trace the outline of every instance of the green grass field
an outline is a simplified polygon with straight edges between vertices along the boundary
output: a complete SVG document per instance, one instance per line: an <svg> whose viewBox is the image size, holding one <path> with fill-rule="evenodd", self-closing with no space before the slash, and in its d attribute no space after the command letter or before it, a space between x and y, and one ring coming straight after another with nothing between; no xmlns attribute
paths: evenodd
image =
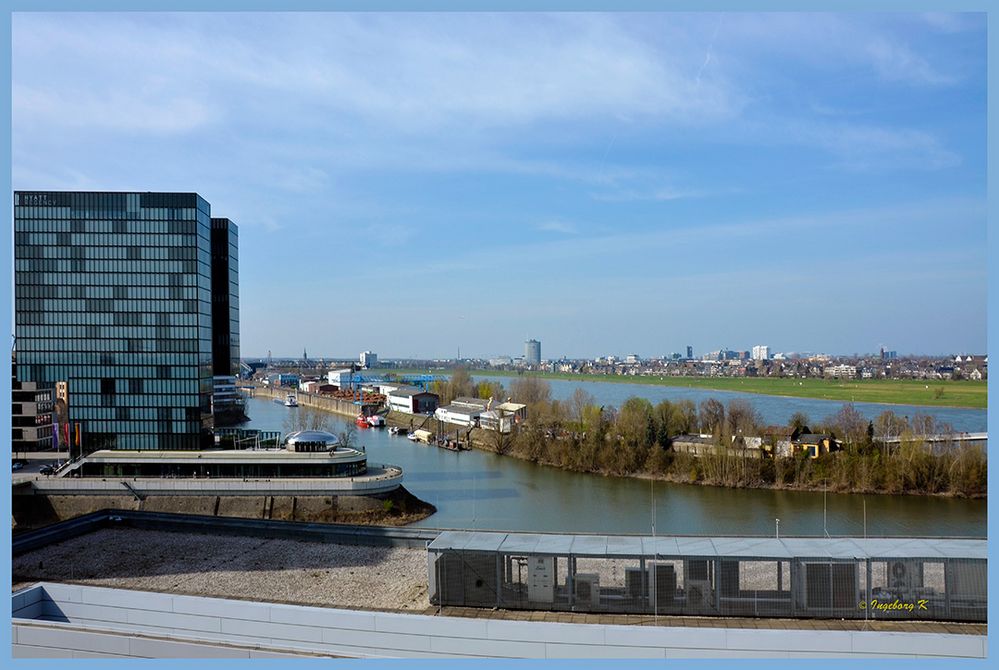
<svg viewBox="0 0 999 670"><path fill-rule="evenodd" d="M744 392L771 395L823 399L844 402L863 402L931 406L945 406L983 409L987 407L987 383L970 381L870 380L843 381L839 380L775 378L652 377L646 376L590 375L550 373L526 373L540 378L595 382L645 384ZM478 376L509 376L516 373L485 370L471 370L471 374ZM406 372L428 372L414 370Z"/></svg>

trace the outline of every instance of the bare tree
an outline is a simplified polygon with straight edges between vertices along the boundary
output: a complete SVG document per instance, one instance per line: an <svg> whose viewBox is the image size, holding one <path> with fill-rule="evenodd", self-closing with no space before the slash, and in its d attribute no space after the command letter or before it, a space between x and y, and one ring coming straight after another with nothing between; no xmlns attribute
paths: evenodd
<svg viewBox="0 0 999 670"><path fill-rule="evenodd" d="M887 457L889 441L890 442L898 438L909 428L908 423L903 417L900 417L890 410L885 410L873 422L874 431L884 446L884 453Z"/></svg>
<svg viewBox="0 0 999 670"><path fill-rule="evenodd" d="M806 413L798 411L791 416L788 422L788 426L793 430L798 430L800 431L809 426L810 420Z"/></svg>
<svg viewBox="0 0 999 670"><path fill-rule="evenodd" d="M299 406L298 408L288 411L283 423L283 429L286 434L297 431L310 430L332 432L335 422L334 417L328 412L313 407Z"/></svg>
<svg viewBox="0 0 999 670"><path fill-rule="evenodd" d="M671 410L668 431L671 437L692 432L696 432L698 420L698 415L696 406L692 400L688 399L684 399L673 403Z"/></svg>
<svg viewBox="0 0 999 670"><path fill-rule="evenodd" d="M526 404L532 407L542 402L547 402L550 398L550 386L545 380L531 376L527 376L516 379L511 385L511 395L515 401Z"/></svg>
<svg viewBox="0 0 999 670"><path fill-rule="evenodd" d="M345 448L355 448L357 429L353 424L345 424L344 428L336 434L337 440L337 446Z"/></svg>
<svg viewBox="0 0 999 670"><path fill-rule="evenodd" d="M935 421L932 416L920 413L916 413L913 417L911 423L912 429L915 434L921 436L927 436L935 434Z"/></svg>
<svg viewBox="0 0 999 670"><path fill-rule="evenodd" d="M866 440L868 421L856 409L852 403L845 403L838 412L826 420L826 424L838 433L837 434L852 445L860 445Z"/></svg>
<svg viewBox="0 0 999 670"><path fill-rule="evenodd" d="M596 404L595 397L581 388L576 388L573 394L569 400L569 416L573 421L582 423L585 409Z"/></svg>
<svg viewBox="0 0 999 670"><path fill-rule="evenodd" d="M450 383L451 399L461 396L470 396L475 394L475 386L467 369L463 367L456 367L451 374Z"/></svg>
<svg viewBox="0 0 999 670"><path fill-rule="evenodd" d="M504 387L500 382L483 380L478 382L475 386L476 392L476 397L485 400L492 398L495 402L499 403L503 401L506 395Z"/></svg>
<svg viewBox="0 0 999 670"><path fill-rule="evenodd" d="M743 399L731 399L728 405L728 424L730 435L748 434L752 434L761 422L760 416L751 403Z"/></svg>
<svg viewBox="0 0 999 670"><path fill-rule="evenodd" d="M701 429L716 435L720 435L724 427L725 415L725 408L723 404L714 398L709 398L701 402L700 407L699 416Z"/></svg>

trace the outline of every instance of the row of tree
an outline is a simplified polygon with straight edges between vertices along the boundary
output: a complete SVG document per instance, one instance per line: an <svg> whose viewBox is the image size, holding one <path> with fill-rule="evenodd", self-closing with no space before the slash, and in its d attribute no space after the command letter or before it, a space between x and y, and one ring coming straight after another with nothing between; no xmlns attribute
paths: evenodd
<svg viewBox="0 0 999 670"><path fill-rule="evenodd" d="M598 405L593 396L580 388L566 401L552 399L549 383L536 377L522 377L513 382L508 393L497 381L474 382L465 370L457 370L451 379L436 386L443 403L460 396L514 400L528 405L528 420L508 435L489 432L486 446L498 452L570 470L625 476L647 476L674 481L741 487L824 489L842 492L940 494L977 497L986 495L987 463L984 449L952 445L933 451L926 443L926 435L954 433L950 425L936 424L931 416L918 414L911 418L886 411L870 422L850 403L826 419L813 423L802 412L793 415L786 426L767 426L750 402L735 398L726 405L711 397L697 405L689 400L652 402L634 396L617 408ZM748 459L737 437L759 436L773 444L803 430L829 434L843 445L841 451L813 459L804 454ZM671 449L674 438L693 433L713 436L715 452L696 456Z"/></svg>

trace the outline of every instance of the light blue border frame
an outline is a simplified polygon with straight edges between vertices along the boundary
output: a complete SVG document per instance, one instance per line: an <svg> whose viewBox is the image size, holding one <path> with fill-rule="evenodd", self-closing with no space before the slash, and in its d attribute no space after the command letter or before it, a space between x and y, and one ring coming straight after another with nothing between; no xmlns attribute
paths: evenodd
<svg viewBox="0 0 999 670"><path fill-rule="evenodd" d="M995 111L999 78L999 58L995 36L999 30L999 15L987 0L960 0L949 3L943 0L847 0L804 3L790 0L753 0L743 3L732 0L662 0L658 2L650 0L510 0L506 2L458 2L454 0L416 0L412 2L385 0L335 0L152 0L140 3L133 0L7 0L0 20L7 45L0 55L5 83L0 109L4 123L0 152L9 157L2 167L3 180L11 194L11 48L12 13L19 11L407 11L823 11L903 12L933 10L950 12L971 11L988 13L988 157L996 156L999 149ZM8 270L3 277L3 323L12 334L12 243L13 237L12 210L9 204L3 218L9 232L1 237L0 251L8 261ZM993 262L988 263L988 352L994 354L999 322L992 307L999 283ZM989 168L987 182L989 195L987 249L990 260L999 252L999 239L992 233L996 209L997 177ZM518 667L549 666L571 668L606 666L606 662L588 661L521 661ZM439 668L441 661L364 661L364 667L389 667L402 662L408 667ZM4 533L2 561L7 588L11 583L10 535ZM10 363L4 355L0 372L4 386L3 407L10 406ZM4 409L0 414L0 435L9 437L11 416ZM195 667L202 661L155 661L163 667ZM32 668L65 668L65 661L32 661ZM0 648L11 650L10 626L4 626L0 635ZM996 585L999 575L990 546L989 584ZM0 519L10 519L11 498L3 495ZM698 667L730 668L732 661L698 662ZM255 661L253 667L285 667L288 663L275 661ZM832 668L842 667L843 661L816 661L808 665ZM742 666L771 667L775 661L739 661ZM988 417L990 426L997 410L990 387ZM990 536L996 516L991 496L988 503ZM106 661L80 661L81 667L104 668ZM990 598L989 619L995 621L996 599ZM988 480L991 491L996 475L990 467ZM213 666L241 663L230 661L213 661ZM474 665L494 665L503 661L483 661ZM11 450L10 441L5 439L5 455ZM9 473L5 481L9 492L11 481ZM362 661L341 661L352 666ZM955 660L939 667L951 667Z"/></svg>

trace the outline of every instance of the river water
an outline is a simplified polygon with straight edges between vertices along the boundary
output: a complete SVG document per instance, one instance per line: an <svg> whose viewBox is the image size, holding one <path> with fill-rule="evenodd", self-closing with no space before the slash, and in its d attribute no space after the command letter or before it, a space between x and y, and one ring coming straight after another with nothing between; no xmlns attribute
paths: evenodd
<svg viewBox="0 0 999 670"><path fill-rule="evenodd" d="M553 399L568 400L578 387L592 395L598 404L619 407L631 396L644 397L654 404L664 400L675 401L688 399L697 404L708 398L714 398L726 404L732 399L739 398L750 402L768 425L786 425L793 413L802 412L817 423L836 413L843 406L843 401L777 396L676 386L660 386L649 384L559 380L547 379ZM987 410L950 407L935 407L855 402L854 407L866 418L872 420L886 410L911 418L917 414L932 416L937 424L948 423L959 432L987 432ZM472 377L476 381L500 381L508 391L516 375L506 376Z"/></svg>
<svg viewBox="0 0 999 670"><path fill-rule="evenodd" d="M986 501L907 496L868 496L722 488L573 473L476 450L457 453L389 435L386 429L367 429L358 431L357 444L364 446L371 461L396 464L404 469L404 486L418 497L434 504L439 512L414 525L426 527L534 531L651 534L654 504L656 534L767 535L774 533L779 518L781 535L863 535L865 530L870 536L986 536ZM262 397L248 400L249 427L282 431L288 413L297 411ZM354 423L348 419L333 417L335 433Z"/></svg>

